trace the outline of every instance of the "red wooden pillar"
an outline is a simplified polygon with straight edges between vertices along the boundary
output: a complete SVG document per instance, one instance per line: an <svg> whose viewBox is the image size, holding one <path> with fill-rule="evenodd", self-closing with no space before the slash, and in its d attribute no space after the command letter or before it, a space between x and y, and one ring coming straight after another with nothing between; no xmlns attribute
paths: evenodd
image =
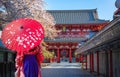
<svg viewBox="0 0 120 77"><path fill-rule="evenodd" d="M93 73L94 71L94 54L92 52L91 57L91 69Z"/></svg>
<svg viewBox="0 0 120 77"><path fill-rule="evenodd" d="M110 69L109 73L110 75L108 76L113 77L113 65L112 54L112 50L110 50Z"/></svg>
<svg viewBox="0 0 120 77"><path fill-rule="evenodd" d="M90 65L90 73L91 71L91 64L92 66L91 61L91 54L89 55L90 59L90 63L89 61Z"/></svg>
<svg viewBox="0 0 120 77"><path fill-rule="evenodd" d="M81 64L81 53L79 56L79 60L78 60Z"/></svg>
<svg viewBox="0 0 120 77"><path fill-rule="evenodd" d="M87 54L86 56L86 71L87 69Z"/></svg>
<svg viewBox="0 0 120 77"><path fill-rule="evenodd" d="M60 63L60 52L58 47L57 52L57 63Z"/></svg>
<svg viewBox="0 0 120 77"><path fill-rule="evenodd" d="M69 52L69 63L73 62L72 61L72 52L70 47Z"/></svg>
<svg viewBox="0 0 120 77"><path fill-rule="evenodd" d="M97 51L97 73L99 76L99 51Z"/></svg>

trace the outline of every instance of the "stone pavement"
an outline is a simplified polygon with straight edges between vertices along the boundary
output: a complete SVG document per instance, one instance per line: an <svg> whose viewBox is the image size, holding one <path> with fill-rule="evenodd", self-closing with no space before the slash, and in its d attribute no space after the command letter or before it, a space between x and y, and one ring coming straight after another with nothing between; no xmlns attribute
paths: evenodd
<svg viewBox="0 0 120 77"><path fill-rule="evenodd" d="M80 69L81 68L81 64L79 63L70 63L66 62L63 62L59 63L54 63L48 64L50 65L42 68L75 68Z"/></svg>
<svg viewBox="0 0 120 77"><path fill-rule="evenodd" d="M62 62L64 63L53 63L46 67L43 67L42 70L42 77L95 77L86 71L81 69L81 67L80 63L68 63Z"/></svg>

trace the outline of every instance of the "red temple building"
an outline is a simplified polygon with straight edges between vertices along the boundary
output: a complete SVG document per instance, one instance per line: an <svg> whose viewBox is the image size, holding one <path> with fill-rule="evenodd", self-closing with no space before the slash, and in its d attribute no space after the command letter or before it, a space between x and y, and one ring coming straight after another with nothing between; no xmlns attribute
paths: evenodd
<svg viewBox="0 0 120 77"><path fill-rule="evenodd" d="M62 61L67 61L71 63L72 62L76 61L75 58L75 50L83 44L88 40L100 30L107 25L109 21L107 20L102 20L98 18L98 16L97 9L93 9L89 10L48 10L48 11L54 18L56 23L55 27L57 28L55 29L61 30L61 31L55 39L51 39L45 38L45 41L48 45L47 49L50 51L55 53L55 58L58 63L60 63Z"/></svg>

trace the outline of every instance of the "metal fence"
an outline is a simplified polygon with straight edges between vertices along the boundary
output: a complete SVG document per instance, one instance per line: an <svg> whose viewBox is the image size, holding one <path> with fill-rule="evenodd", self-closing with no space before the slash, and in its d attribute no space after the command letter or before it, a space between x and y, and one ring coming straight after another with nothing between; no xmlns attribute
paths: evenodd
<svg viewBox="0 0 120 77"><path fill-rule="evenodd" d="M8 50L6 50L0 49L0 77L14 77L14 73L16 69L15 68L15 53L11 52Z"/></svg>

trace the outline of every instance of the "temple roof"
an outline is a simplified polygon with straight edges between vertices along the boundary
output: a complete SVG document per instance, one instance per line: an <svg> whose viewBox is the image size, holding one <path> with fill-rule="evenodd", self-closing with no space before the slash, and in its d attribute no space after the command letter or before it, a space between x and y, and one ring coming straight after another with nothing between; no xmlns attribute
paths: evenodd
<svg viewBox="0 0 120 77"><path fill-rule="evenodd" d="M97 9L93 9L89 10L48 10L49 13L54 17L56 24L81 24L96 23L104 23L109 21L107 20L102 20L98 18L98 16Z"/></svg>

